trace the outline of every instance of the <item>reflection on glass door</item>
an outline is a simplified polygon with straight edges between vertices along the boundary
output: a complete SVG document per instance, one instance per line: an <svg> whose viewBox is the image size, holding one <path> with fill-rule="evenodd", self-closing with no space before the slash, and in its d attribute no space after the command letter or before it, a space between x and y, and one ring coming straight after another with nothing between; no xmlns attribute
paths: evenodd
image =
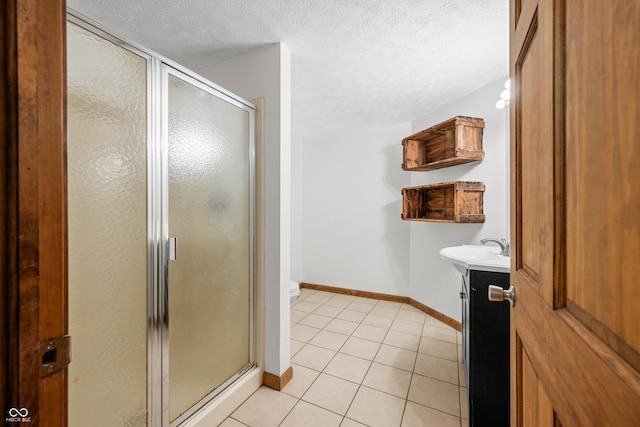
<svg viewBox="0 0 640 427"><path fill-rule="evenodd" d="M252 284L251 143L251 114L248 108L172 69L164 66L164 83L168 93L164 108L167 115L168 173L168 235L176 240L176 259L169 262L168 288L169 314L169 417L172 422L184 418L191 408L251 363Z"/></svg>

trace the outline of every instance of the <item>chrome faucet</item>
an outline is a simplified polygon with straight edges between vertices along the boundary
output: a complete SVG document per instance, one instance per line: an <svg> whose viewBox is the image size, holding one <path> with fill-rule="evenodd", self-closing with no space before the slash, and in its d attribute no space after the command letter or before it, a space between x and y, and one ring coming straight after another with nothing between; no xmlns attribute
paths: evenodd
<svg viewBox="0 0 640 427"><path fill-rule="evenodd" d="M501 255L506 256L510 256L510 246L509 242L505 239L487 238L480 240L481 244L485 244L489 242L494 242L498 244L500 246L501 250Z"/></svg>

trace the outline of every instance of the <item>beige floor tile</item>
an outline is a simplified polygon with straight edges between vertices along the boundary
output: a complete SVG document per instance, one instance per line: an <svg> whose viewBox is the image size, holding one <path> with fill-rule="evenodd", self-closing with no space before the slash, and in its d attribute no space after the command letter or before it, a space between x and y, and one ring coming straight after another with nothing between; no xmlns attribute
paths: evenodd
<svg viewBox="0 0 640 427"><path fill-rule="evenodd" d="M320 292L312 289L306 288L300 288L300 292L299 297L300 299L304 299L309 297Z"/></svg>
<svg viewBox="0 0 640 427"><path fill-rule="evenodd" d="M404 305L399 311L396 316L397 319L406 320L420 323L424 323L426 315L422 312L410 306ZM404 308L408 306L410 308Z"/></svg>
<svg viewBox="0 0 640 427"><path fill-rule="evenodd" d="M308 315L310 313L294 309L291 309L290 315L290 319L292 323L293 324L298 322Z"/></svg>
<svg viewBox="0 0 640 427"><path fill-rule="evenodd" d="M232 413L231 417L238 421L252 427L273 427L278 426L295 405L298 399L263 386L259 389L236 410Z"/></svg>
<svg viewBox="0 0 640 427"><path fill-rule="evenodd" d="M345 342L349 337L345 335L330 331L322 330L312 339L309 343L314 345L332 350L337 351L342 347Z"/></svg>
<svg viewBox="0 0 640 427"><path fill-rule="evenodd" d="M425 354L419 353L416 362L414 372L421 375L458 385L459 378L458 367L458 362L453 361Z"/></svg>
<svg viewBox="0 0 640 427"><path fill-rule="evenodd" d="M421 310L415 307L410 304L406 303L402 303L400 307L400 310L406 312L412 312L422 314L424 314L425 313Z"/></svg>
<svg viewBox="0 0 640 427"><path fill-rule="evenodd" d="M369 313L392 318L396 318L395 317L399 310L399 307L393 307L381 306L377 304L376 307L375 305Z"/></svg>
<svg viewBox="0 0 640 427"><path fill-rule="evenodd" d="M448 329L452 328L448 325L426 314L425 319L423 323Z"/></svg>
<svg viewBox="0 0 640 427"><path fill-rule="evenodd" d="M378 342L382 342L387 334L388 329L372 326L362 324L356 328L352 335L359 338L366 339L372 341Z"/></svg>
<svg viewBox="0 0 640 427"><path fill-rule="evenodd" d="M460 397L461 417L464 419L469 419L468 404L467 388L465 387L460 387L459 389L460 393Z"/></svg>
<svg viewBox="0 0 640 427"><path fill-rule="evenodd" d="M351 300L342 299L342 298L335 297L323 305L328 306L344 309L351 303Z"/></svg>
<svg viewBox="0 0 640 427"><path fill-rule="evenodd" d="M343 417L339 415L303 401L299 401L280 426L281 427L339 427L342 421Z"/></svg>
<svg viewBox="0 0 640 427"><path fill-rule="evenodd" d="M399 310L403 304L399 302L382 300L378 300L376 304L376 306L380 307L384 307L395 308Z"/></svg>
<svg viewBox="0 0 640 427"><path fill-rule="evenodd" d="M294 363L318 371L322 371L333 357L335 356L336 352L326 349L308 344L300 350L291 360Z"/></svg>
<svg viewBox="0 0 640 427"><path fill-rule="evenodd" d="M426 337L422 337L418 351L421 353L456 361L458 360L458 346L455 344L442 341L438 340L434 340Z"/></svg>
<svg viewBox="0 0 640 427"><path fill-rule="evenodd" d="M358 311L355 311L347 308L337 315L336 318L339 319L355 322L360 322L366 317L366 313Z"/></svg>
<svg viewBox="0 0 640 427"><path fill-rule="evenodd" d="M348 339L340 350L340 354L341 353L372 361L374 359L380 346L378 342L368 340L352 336Z"/></svg>
<svg viewBox="0 0 640 427"><path fill-rule="evenodd" d="M289 382L281 391L295 397L300 398L308 389L320 374L320 372L305 367L300 365L292 365L293 369L293 377Z"/></svg>
<svg viewBox="0 0 640 427"><path fill-rule="evenodd" d="M360 312L367 313L371 311L374 306L374 304L364 303L365 302L354 301L347 307L348 309Z"/></svg>
<svg viewBox="0 0 640 427"><path fill-rule="evenodd" d="M371 361L345 354L338 353L331 361L324 370L324 373L331 375L359 384L362 382L370 367Z"/></svg>
<svg viewBox="0 0 640 427"><path fill-rule="evenodd" d="M302 398L305 401L341 415L344 415L349 407L359 387L357 384L326 374L321 374L312 385Z"/></svg>
<svg viewBox="0 0 640 427"><path fill-rule="evenodd" d="M395 319L391 325L390 329L419 336L422 333L424 324L420 322L408 321L410 320Z"/></svg>
<svg viewBox="0 0 640 427"><path fill-rule="evenodd" d="M305 299L306 302L314 303L323 305L334 297L330 294L319 293L313 295L308 298Z"/></svg>
<svg viewBox="0 0 640 427"><path fill-rule="evenodd" d="M354 301L358 298L356 296L344 294L334 294L334 299L341 299L349 301Z"/></svg>
<svg viewBox="0 0 640 427"><path fill-rule="evenodd" d="M311 303L306 301L300 301L291 306L296 310L297 310L310 313L317 309L320 305L315 303Z"/></svg>
<svg viewBox="0 0 640 427"><path fill-rule="evenodd" d="M364 297L358 296L355 300L356 302L360 302L366 304L372 305L376 305L377 304L379 300L377 299Z"/></svg>
<svg viewBox="0 0 640 427"><path fill-rule="evenodd" d="M427 324L425 324L422 332L422 336L434 339L448 342L458 344L456 336L457 331L452 328L444 328Z"/></svg>
<svg viewBox="0 0 640 427"><path fill-rule="evenodd" d="M462 387L466 387L466 380L464 367L463 363L458 363L458 367L459 385Z"/></svg>
<svg viewBox="0 0 640 427"><path fill-rule="evenodd" d="M386 393L362 386L359 390L348 411L346 416L351 419L372 427L383 427L396 426L400 425L401 420L405 404L404 400Z"/></svg>
<svg viewBox="0 0 640 427"><path fill-rule="evenodd" d="M330 294L332 293L320 290L309 288L303 287L301 288L307 290L309 295L321 295Z"/></svg>
<svg viewBox="0 0 640 427"><path fill-rule="evenodd" d="M223 423L222 423L217 427L246 427L246 424L241 423L238 421L231 418L226 418Z"/></svg>
<svg viewBox="0 0 640 427"><path fill-rule="evenodd" d="M302 342L306 343L310 341L321 329L299 324L298 324L291 327L290 335L291 339Z"/></svg>
<svg viewBox="0 0 640 427"><path fill-rule="evenodd" d="M408 397L408 400L439 410L458 417L460 416L459 387L455 385L442 381L414 374L412 379Z"/></svg>
<svg viewBox="0 0 640 427"><path fill-rule="evenodd" d="M420 343L420 336L397 331L391 329L386 336L383 342L385 344L401 348L412 351L417 351L419 347Z"/></svg>
<svg viewBox="0 0 640 427"><path fill-rule="evenodd" d="M304 347L305 343L294 340L290 340L290 353L291 357L295 355L300 349Z"/></svg>
<svg viewBox="0 0 640 427"><path fill-rule="evenodd" d="M394 320L390 317L386 317L381 315L377 315L370 312L361 323L367 325L379 327L384 328L389 328L392 324Z"/></svg>
<svg viewBox="0 0 640 427"><path fill-rule="evenodd" d="M463 354L462 345L458 345L457 348L457 359L458 363L463 363Z"/></svg>
<svg viewBox="0 0 640 427"><path fill-rule="evenodd" d="M340 425L340 427L367 427L366 425L362 424L350 419L345 417Z"/></svg>
<svg viewBox="0 0 640 427"><path fill-rule="evenodd" d="M417 352L403 349L388 345L382 344L375 357L374 361L382 364L409 371L413 371L416 359Z"/></svg>
<svg viewBox="0 0 640 427"><path fill-rule="evenodd" d="M328 305L323 305L317 309L312 313L333 318L337 315L342 311L342 308L330 306Z"/></svg>
<svg viewBox="0 0 640 427"><path fill-rule="evenodd" d="M292 302L291 301L290 306L292 309L295 308L300 303L304 301L303 293L301 291L300 293L296 299Z"/></svg>
<svg viewBox="0 0 640 427"><path fill-rule="evenodd" d="M373 363L370 368L362 384L369 387L401 398L406 399L408 392L412 374L410 372L377 363Z"/></svg>
<svg viewBox="0 0 640 427"><path fill-rule="evenodd" d="M303 288L297 301L291 305L291 359L295 376L280 393L269 389L259 393L275 399L267 405L270 412L262 417L262 410L254 408L255 420L248 416L245 404L249 404L251 397L222 426L235 427L270 425L295 426L339 426L343 427L382 426L456 426L468 427L468 413L464 380L464 369L461 363L461 333L408 304L319 291ZM256 393L253 398L254 406L260 405L260 395ZM282 400L283 395L294 400Z"/></svg>
<svg viewBox="0 0 640 427"><path fill-rule="evenodd" d="M411 402L407 402L401 426L404 427L430 427L434 426L441 427L456 427L460 426L460 418L454 416L446 413Z"/></svg>
<svg viewBox="0 0 640 427"><path fill-rule="evenodd" d="M332 319L331 317L323 316L313 313L307 315L304 319L303 319L297 324L323 329Z"/></svg>
<svg viewBox="0 0 640 427"><path fill-rule="evenodd" d="M358 327L359 323L340 319L334 319L323 329L328 331L335 332L346 335L351 335L356 328Z"/></svg>

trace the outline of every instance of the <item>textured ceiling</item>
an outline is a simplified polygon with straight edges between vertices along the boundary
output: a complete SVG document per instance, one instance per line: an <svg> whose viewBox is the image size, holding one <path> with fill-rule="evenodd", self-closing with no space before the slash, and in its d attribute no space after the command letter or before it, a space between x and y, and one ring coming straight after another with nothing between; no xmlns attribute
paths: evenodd
<svg viewBox="0 0 640 427"><path fill-rule="evenodd" d="M266 44L283 41L292 51L292 114L294 135L307 136L342 130L396 123L419 117L508 73L508 0L68 0L69 7L109 28L118 36L151 49L195 71Z"/></svg>

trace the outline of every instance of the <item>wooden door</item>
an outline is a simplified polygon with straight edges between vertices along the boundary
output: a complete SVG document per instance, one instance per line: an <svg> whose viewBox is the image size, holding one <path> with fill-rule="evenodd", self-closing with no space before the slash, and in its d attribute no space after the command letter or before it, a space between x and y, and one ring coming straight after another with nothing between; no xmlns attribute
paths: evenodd
<svg viewBox="0 0 640 427"><path fill-rule="evenodd" d="M66 9L64 0L6 0L0 7L0 138L0 222L2 226L0 252L0 417L7 425L66 426L66 369L41 377L41 362L40 345L66 334L66 188L65 165L65 27Z"/></svg>
<svg viewBox="0 0 640 427"><path fill-rule="evenodd" d="M640 426L640 288L637 279L640 250L640 2L625 0L511 0L510 38L512 90L511 121L512 213L511 237L513 241L511 279L517 296L511 314L512 426Z"/></svg>

